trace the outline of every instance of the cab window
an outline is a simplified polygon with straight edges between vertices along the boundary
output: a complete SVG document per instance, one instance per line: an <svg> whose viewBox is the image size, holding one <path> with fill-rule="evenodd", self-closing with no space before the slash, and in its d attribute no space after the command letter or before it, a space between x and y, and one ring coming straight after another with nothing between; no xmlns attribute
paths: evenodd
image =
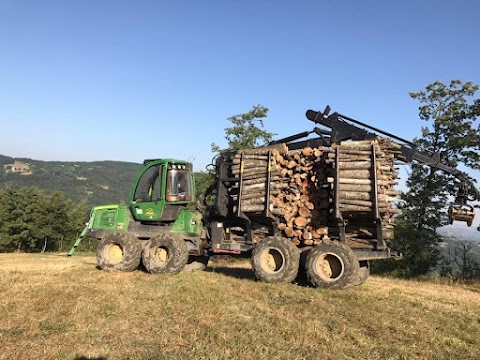
<svg viewBox="0 0 480 360"><path fill-rule="evenodd" d="M144 202L155 201L159 200L160 196L160 184L159 173L160 165L154 165L145 171L138 183L135 193L134 200L137 202Z"/></svg>
<svg viewBox="0 0 480 360"><path fill-rule="evenodd" d="M169 169L167 175L166 200L170 202L175 201L191 201L192 199L190 179L190 174L188 170Z"/></svg>

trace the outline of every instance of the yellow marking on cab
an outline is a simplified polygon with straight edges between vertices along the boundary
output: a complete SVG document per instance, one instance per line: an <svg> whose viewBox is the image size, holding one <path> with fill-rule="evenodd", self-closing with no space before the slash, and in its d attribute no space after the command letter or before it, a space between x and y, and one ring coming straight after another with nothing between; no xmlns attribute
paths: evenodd
<svg viewBox="0 0 480 360"><path fill-rule="evenodd" d="M118 205L105 205L103 206L96 206L93 208L94 210L111 209L118 209Z"/></svg>

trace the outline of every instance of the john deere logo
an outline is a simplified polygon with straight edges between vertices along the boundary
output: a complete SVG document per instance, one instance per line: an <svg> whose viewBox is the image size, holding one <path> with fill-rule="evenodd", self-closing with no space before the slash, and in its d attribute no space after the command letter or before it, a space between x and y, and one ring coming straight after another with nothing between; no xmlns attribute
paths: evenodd
<svg viewBox="0 0 480 360"><path fill-rule="evenodd" d="M146 208L146 215L151 217L152 216L154 215L154 210L152 208L148 208L147 210Z"/></svg>

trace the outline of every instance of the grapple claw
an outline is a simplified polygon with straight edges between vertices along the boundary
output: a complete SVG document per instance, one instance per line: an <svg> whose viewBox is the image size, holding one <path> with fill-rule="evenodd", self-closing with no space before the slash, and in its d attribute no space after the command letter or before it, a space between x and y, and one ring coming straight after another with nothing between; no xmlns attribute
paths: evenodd
<svg viewBox="0 0 480 360"><path fill-rule="evenodd" d="M455 221L462 221L466 222L469 227L472 225L475 216L475 212L473 206L465 204L451 204L448 211L449 218L449 222L451 225Z"/></svg>

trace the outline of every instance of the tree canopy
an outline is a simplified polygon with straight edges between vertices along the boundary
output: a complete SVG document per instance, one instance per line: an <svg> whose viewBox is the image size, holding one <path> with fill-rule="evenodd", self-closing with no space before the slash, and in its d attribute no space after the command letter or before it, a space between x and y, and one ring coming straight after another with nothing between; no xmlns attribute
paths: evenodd
<svg viewBox="0 0 480 360"><path fill-rule="evenodd" d="M471 82L464 83L459 80L452 80L449 85L437 81L427 86L425 90L410 93L410 96L420 102L419 111L419 118L427 124L422 127L422 138L417 138L413 141L421 150L439 154L441 163L456 168L460 163L467 168L476 169L480 168L480 124L476 121L480 113L479 99L473 99L479 87ZM452 197L458 191L459 181L454 176L438 171L431 167L419 164L413 164L412 170L406 182L408 189L402 196L406 206L402 215L399 219L395 238L397 249L403 253L404 259L389 266L406 276L425 274L437 264L438 256L436 245L440 238L436 230L440 227L447 224L446 208Z"/></svg>
<svg viewBox="0 0 480 360"><path fill-rule="evenodd" d="M266 118L269 109L261 105L254 105L251 110L245 113L232 116L226 119L231 122L232 126L225 128L225 139L227 140L228 146L226 149L222 149L214 143L212 143L212 152L222 152L230 150L235 150L253 148L270 142L275 134L263 129L263 118Z"/></svg>
<svg viewBox="0 0 480 360"><path fill-rule="evenodd" d="M264 129L263 118L266 118L269 109L261 105L254 105L248 112L231 116L227 120L233 125L225 129L225 138L227 141L227 147L222 149L214 143L211 144L212 152L217 153L223 153L227 151L254 148L263 145L271 141L275 134ZM215 176L214 172L211 168L208 172L196 174L196 186L197 196L203 193L215 183Z"/></svg>
<svg viewBox="0 0 480 360"><path fill-rule="evenodd" d="M8 185L0 189L0 252L23 251L29 252L44 251L62 251L71 245L81 231L88 215L88 208L85 202L77 204L64 197L63 193L57 192L46 194L37 187L14 189Z"/></svg>

